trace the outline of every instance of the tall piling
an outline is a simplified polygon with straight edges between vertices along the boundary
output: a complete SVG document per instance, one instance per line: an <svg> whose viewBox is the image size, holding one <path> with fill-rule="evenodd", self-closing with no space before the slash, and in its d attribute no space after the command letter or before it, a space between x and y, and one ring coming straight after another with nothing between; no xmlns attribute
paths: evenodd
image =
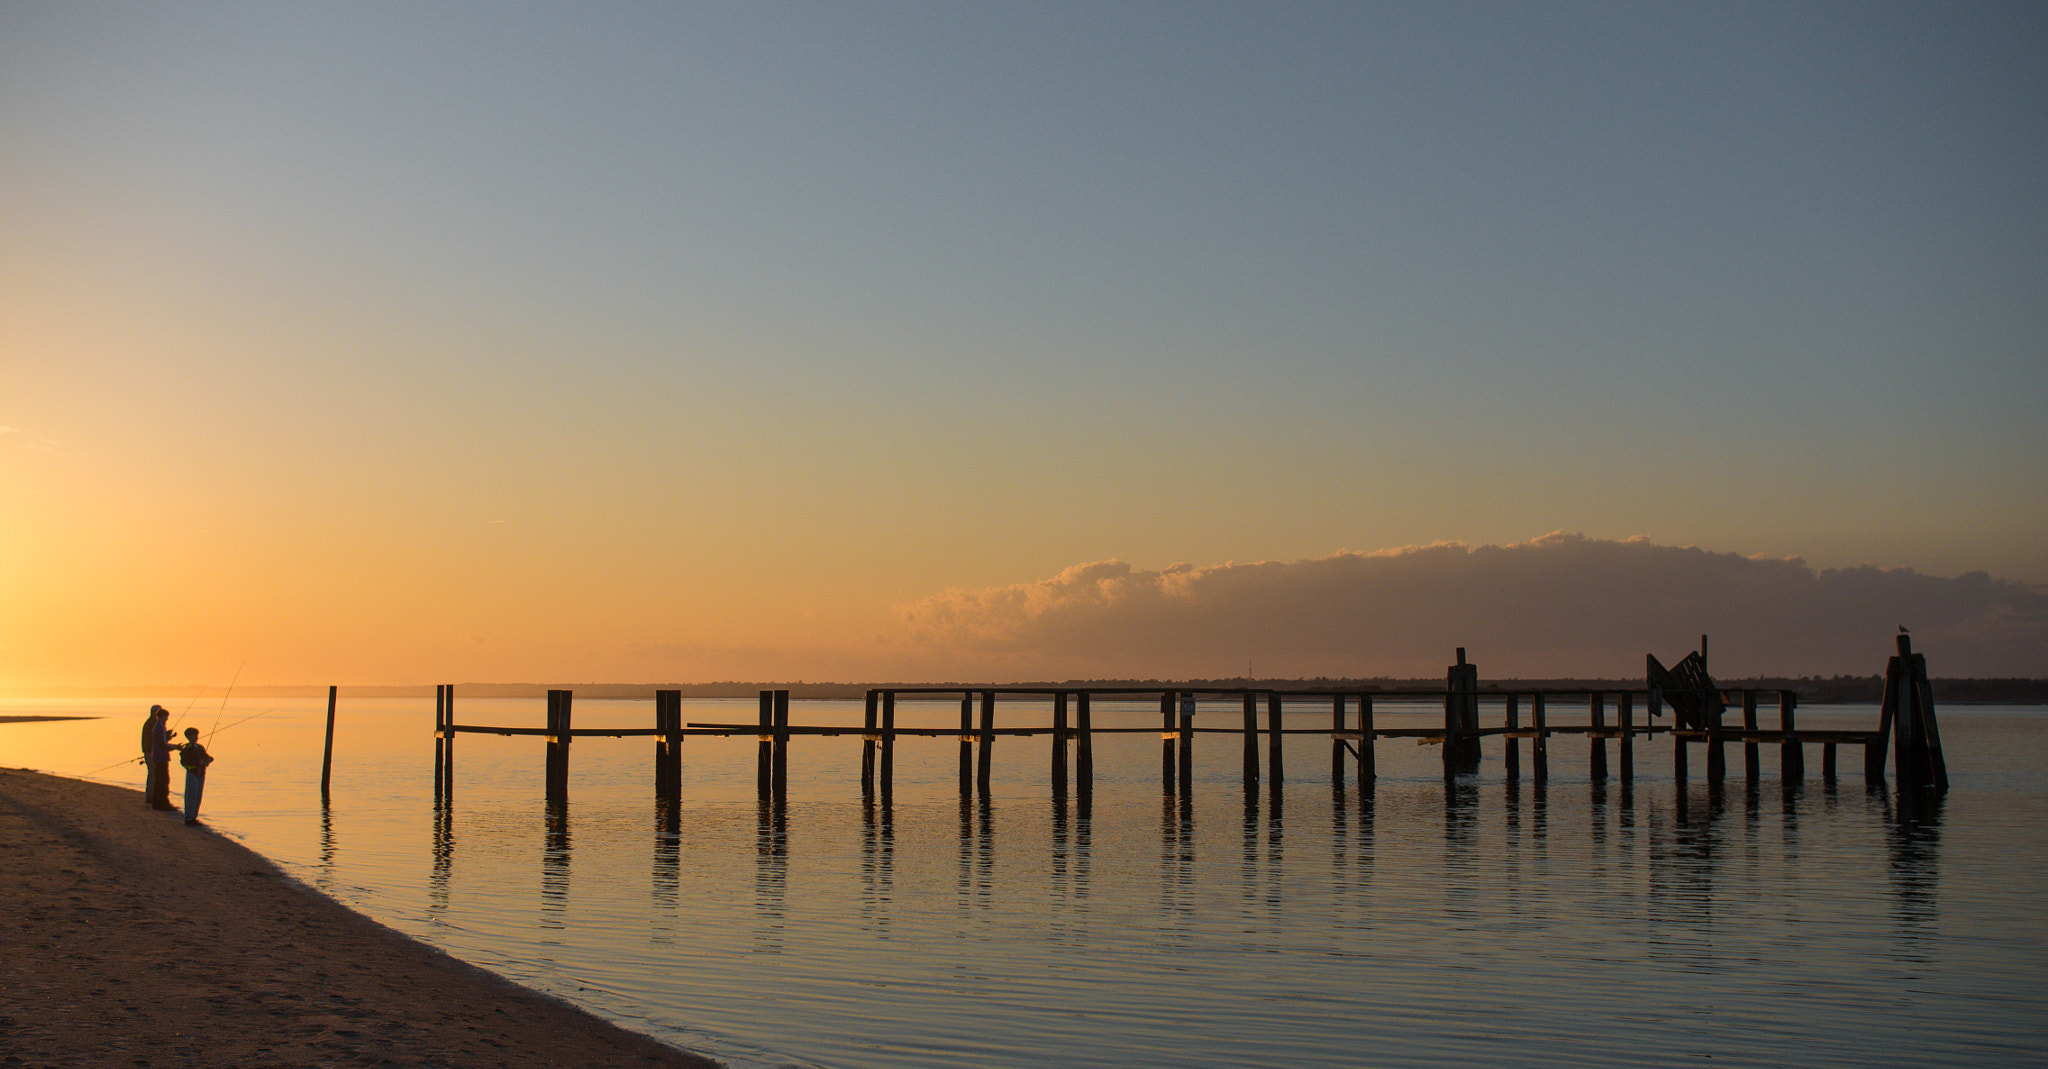
<svg viewBox="0 0 2048 1069"><path fill-rule="evenodd" d="M555 803L567 801L568 785L569 751L572 735L572 691L564 689L548 691L546 770L546 802Z"/></svg>

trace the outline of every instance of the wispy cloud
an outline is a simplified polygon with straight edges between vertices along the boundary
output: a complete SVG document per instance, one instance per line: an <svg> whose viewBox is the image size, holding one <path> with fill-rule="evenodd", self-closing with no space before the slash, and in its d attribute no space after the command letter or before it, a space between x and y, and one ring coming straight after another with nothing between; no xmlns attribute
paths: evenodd
<svg viewBox="0 0 2048 1069"><path fill-rule="evenodd" d="M1259 675L1435 675L1463 645L1487 676L1638 675L1645 651L1673 659L1711 633L1715 668L1722 674L1868 674L1881 671L1899 625L1910 627L1938 676L2038 675L2048 670L2048 593L1976 572L1950 579L1879 567L1816 570L1797 559L1761 559L1635 540L1612 541L1557 532L1525 543L1497 547L1446 543L1308 560L1140 570L1115 560L1075 565L1048 579L993 588L953 591L904 607L903 616L917 642L936 655L966 658L986 670L1029 676L1237 676L1250 664Z"/></svg>

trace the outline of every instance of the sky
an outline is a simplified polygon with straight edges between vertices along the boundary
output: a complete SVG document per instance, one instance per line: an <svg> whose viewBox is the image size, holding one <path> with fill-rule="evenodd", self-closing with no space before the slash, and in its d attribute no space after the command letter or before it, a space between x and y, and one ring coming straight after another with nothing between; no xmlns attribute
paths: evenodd
<svg viewBox="0 0 2048 1069"><path fill-rule="evenodd" d="M2048 676L2048 8L2035 4L208 3L79 3L0 6L0 688L137 684L922 680L1439 674L1462 644L1487 675L1630 677L1711 632L1721 674L1875 674L1906 625L1938 675Z"/></svg>

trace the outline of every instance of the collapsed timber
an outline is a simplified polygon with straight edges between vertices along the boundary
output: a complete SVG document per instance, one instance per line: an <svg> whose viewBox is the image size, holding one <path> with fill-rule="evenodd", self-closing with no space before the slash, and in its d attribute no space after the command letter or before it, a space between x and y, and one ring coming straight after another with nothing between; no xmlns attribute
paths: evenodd
<svg viewBox="0 0 2048 1069"><path fill-rule="evenodd" d="M1477 772L1486 738L1502 738L1504 772L1511 782L1522 778L1522 741L1529 741L1530 774L1536 783L1548 782L1550 739L1577 735L1588 742L1590 777L1600 783L1616 773L1624 787L1634 781L1636 741L1670 737L1675 778L1687 779L1689 745L1705 746L1708 780L1718 784L1726 775L1725 746L1742 744L1748 779L1758 777L1761 745L1779 746L1782 777L1791 782L1805 776L1804 746L1821 746L1823 780L1835 781L1838 746L1862 746L1866 782L1881 785L1889 751L1901 789L1948 788L1924 657L1901 635L1889 664L1879 723L1871 730L1812 730L1796 726L1797 695L1788 690L1723 690L1707 674L1706 643L1669 670L1648 656L1646 686L1640 690L1485 689L1461 647L1441 690L1336 690L986 687L894 687L868 690L862 727L790 724L790 691L762 690L755 723L683 723L681 690L657 690L653 727L574 728L572 690L550 690L545 727L458 724L452 684L436 687L434 797L453 798L456 738L463 733L544 736L546 743L545 790L548 801L567 800L570 744L576 737L654 737L656 797L677 798L682 788L682 741L691 736L757 735L757 790L764 800L786 796L788 750L796 737L861 735L860 784L865 795L891 796L897 743L904 738L956 738L960 792L987 796L997 737L1050 736L1048 777L1054 797L1089 799L1093 787L1095 735L1159 731L1161 788L1184 797L1193 784L1193 744L1202 734L1239 735L1244 789L1284 783L1283 738L1289 734L1326 736L1331 742L1331 781L1341 788L1352 774L1364 790L1376 780L1374 742L1406 737L1441 745L1445 780ZM1127 701L1157 696L1159 727L1096 727L1091 718L1098 697ZM1442 727L1382 727L1375 724L1374 702L1388 699L1442 701ZM943 700L958 694L959 729L898 727L898 700ZM1049 723L997 726L999 699L1004 706L1050 704ZM1228 727L1194 726L1198 702L1237 704L1242 720ZM1328 717L1325 727L1287 727L1289 714ZM1768 698L1776 703L1778 725L1761 727L1758 713ZM1582 702L1585 720L1560 722L1552 716ZM1740 709L1741 726L1727 723L1730 708ZM1654 723L1669 705L1674 724ZM1610 769L1609 742L1617 744L1617 767ZM1638 698L1647 716L1636 720Z"/></svg>

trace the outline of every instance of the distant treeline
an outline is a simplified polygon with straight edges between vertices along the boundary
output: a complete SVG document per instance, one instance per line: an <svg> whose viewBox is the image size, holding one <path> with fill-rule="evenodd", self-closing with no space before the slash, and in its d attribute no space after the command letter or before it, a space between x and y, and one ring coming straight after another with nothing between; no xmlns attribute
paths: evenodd
<svg viewBox="0 0 2048 1069"><path fill-rule="evenodd" d="M969 690L995 686L1047 689L1328 690L1367 691L1442 690L1443 678L1316 678L1308 679L1105 679L1013 682L770 683L732 681L694 684L492 683L457 683L458 701L463 698L544 698L548 689L569 689L584 699L647 699L656 690L678 689L688 698L754 698L762 689L787 689L795 699L859 699L871 688L927 688ZM1883 677L1874 676L1718 678L1725 689L1792 690L1805 705L1882 701ZM2048 703L2048 679L1934 679L1932 685L1937 703ZM1481 690L1530 689L1581 690L1641 690L1642 679L1481 679ZM61 688L62 694L147 696L153 700L218 692L218 688L182 687ZM341 697L433 699L433 686L340 686ZM254 686L237 688L236 697L325 697L326 686ZM45 688L38 693L59 694L59 688Z"/></svg>

